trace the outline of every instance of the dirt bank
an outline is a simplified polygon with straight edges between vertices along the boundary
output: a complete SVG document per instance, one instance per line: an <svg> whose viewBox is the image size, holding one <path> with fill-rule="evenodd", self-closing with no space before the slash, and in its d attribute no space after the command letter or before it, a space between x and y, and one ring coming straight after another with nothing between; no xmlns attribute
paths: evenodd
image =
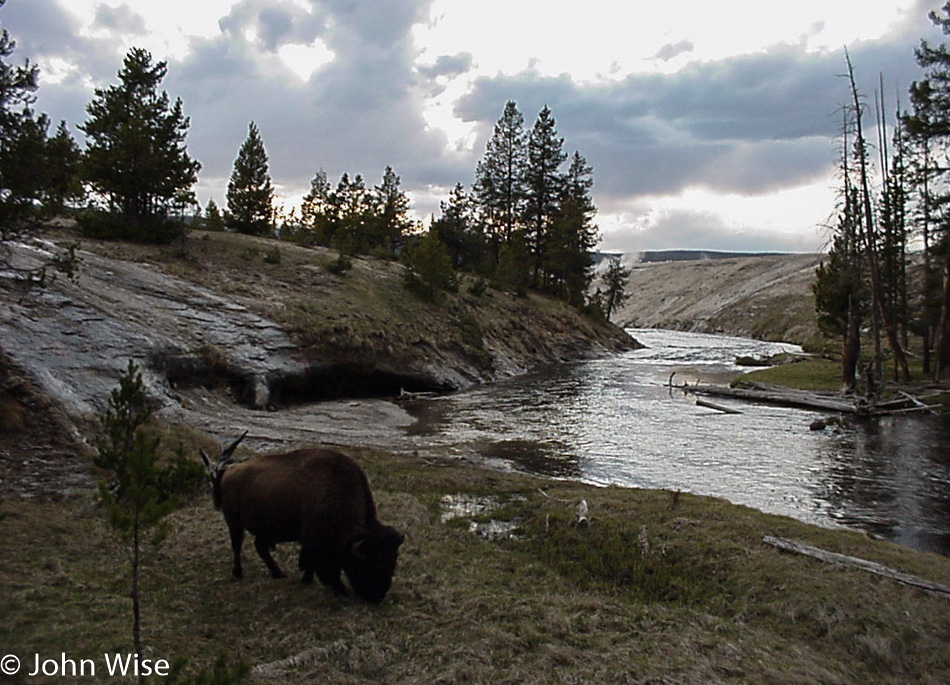
<svg viewBox="0 0 950 685"><path fill-rule="evenodd" d="M787 255L634 264L627 291L631 297L614 316L614 320L625 326L667 328L676 330L721 333L760 339L808 344L819 339L811 288L820 254L791 254Z"/></svg>
<svg viewBox="0 0 950 685"><path fill-rule="evenodd" d="M413 420L390 399L405 391L449 391L521 373L540 364L612 354L637 344L619 328L584 316L560 302L534 294L521 298L464 280L460 292L424 302L404 288L401 265L372 259L354 259L350 271L333 273L334 252L233 234L194 232L183 249L84 240L78 253L82 261L77 281L61 277L44 288L25 289L8 274L0 278L0 350L5 374L29 385L33 404L56 406L66 427L54 430L81 446L130 359L140 367L160 418L225 440L240 427L250 429L249 446L261 450L305 441L388 447L394 433ZM55 244L75 240L76 236L62 232L48 236L51 242L13 245L12 258L21 267L36 264ZM28 410L20 422L40 424ZM22 398L6 393L5 399L18 406ZM14 435L1 436L0 445L13 442Z"/></svg>

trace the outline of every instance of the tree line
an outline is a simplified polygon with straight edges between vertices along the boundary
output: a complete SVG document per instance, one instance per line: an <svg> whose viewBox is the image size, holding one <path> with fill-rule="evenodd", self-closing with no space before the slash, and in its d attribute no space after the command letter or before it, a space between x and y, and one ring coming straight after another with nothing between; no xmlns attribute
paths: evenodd
<svg viewBox="0 0 950 685"><path fill-rule="evenodd" d="M889 374L895 381L911 381L910 335L920 340L921 373L936 380L950 378L950 154L950 52L944 44L934 47L923 41L914 53L925 75L909 87L910 109L898 109L889 125L883 87L874 95L873 110L856 84L854 66L846 53L848 100L842 108L841 151L839 163L840 201L832 231L828 256L818 268L813 288L819 325L825 333L841 339L842 379L844 388L853 392L861 379L870 393ZM938 12L928 16L946 34L950 33L950 1ZM868 124L869 113L874 115L875 125ZM865 345L871 345L870 355L862 352Z"/></svg>
<svg viewBox="0 0 950 685"><path fill-rule="evenodd" d="M410 203L392 166L386 166L379 185L368 187L361 174L344 173L334 188L322 169L317 171L299 208L286 213L279 210L262 135L253 120L235 159L223 210L211 199L202 213L193 190L202 164L187 154L186 139L190 124L180 97L173 100L159 87L167 73L167 62L154 62L149 51L134 47L126 54L115 85L96 89L79 129L85 134L85 149L80 149L63 121L51 136L48 116L33 112L39 68L28 60L16 67L7 61L16 45L5 30L0 34L0 224L6 237L69 208L75 209L78 226L90 236L168 243L182 236L188 223L336 248L346 257L359 254L405 259L415 281L429 289L454 288L460 270L520 292L534 287L583 307L592 275L591 251L600 239L593 221L596 209L591 198L592 169L578 151L569 160L549 107L543 108L529 131L514 101L506 104L469 190L459 182L427 230L409 217Z"/></svg>
<svg viewBox="0 0 950 685"><path fill-rule="evenodd" d="M596 210L590 194L593 183L592 169L578 151L568 160L550 108L544 107L529 131L515 101L508 101L477 167L471 189L458 182L425 233L409 218L409 202L392 167L386 167L379 185L369 189L361 175L343 174L334 188L322 169L317 171L299 209L277 222L266 152L259 132L253 122L236 161L229 185L225 218L219 223L217 206L209 205L205 213L216 224L251 233L272 234L304 244L334 247L346 254L368 254L391 259L406 250L410 267L440 262L440 270L467 271L520 292L528 288L541 289L579 306L584 305L592 271L591 251L599 240L593 220Z"/></svg>

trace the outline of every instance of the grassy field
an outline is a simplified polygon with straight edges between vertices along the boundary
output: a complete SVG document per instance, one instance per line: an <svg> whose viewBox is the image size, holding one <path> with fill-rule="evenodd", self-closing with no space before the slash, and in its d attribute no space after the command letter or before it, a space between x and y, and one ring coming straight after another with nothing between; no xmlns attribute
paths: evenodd
<svg viewBox="0 0 950 685"><path fill-rule="evenodd" d="M353 452L374 485L382 520L407 532L393 588L383 605L373 606L292 580L272 581L249 544L245 550L245 580L232 582L226 528L207 497L196 498L171 516L166 542L149 553L144 572L143 634L151 659L187 657L192 667L207 667L219 653L251 665L250 683L311 683L947 683L950 679L950 599L863 573L780 552L762 543L763 534L789 537L838 552L861 557L950 585L950 559L917 553L855 533L821 529L713 499L667 492L595 487L376 452ZM102 661L102 653L131 650L128 560L89 495L57 500L8 500L2 504L0 572L0 651L32 664L33 655ZM446 498L456 502L463 494L485 505L478 514L445 520ZM497 539L484 539L470 530L489 521L507 521L513 529ZM584 498L593 517L590 526L574 526L574 506ZM294 576L296 546L278 548L279 563ZM38 679L7 679L0 682L42 682Z"/></svg>

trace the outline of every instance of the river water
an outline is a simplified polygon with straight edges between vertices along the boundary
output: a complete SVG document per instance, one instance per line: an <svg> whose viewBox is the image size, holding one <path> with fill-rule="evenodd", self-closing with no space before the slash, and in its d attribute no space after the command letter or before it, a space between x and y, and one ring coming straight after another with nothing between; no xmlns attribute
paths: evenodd
<svg viewBox="0 0 950 685"><path fill-rule="evenodd" d="M536 474L576 479L592 483L675 490L713 496L819 525L855 527L917 549L950 555L950 421L942 417L896 417L864 421L821 431L810 431L809 425L819 414L798 409L716 400L743 413L727 414L697 406L693 397L665 386L675 371L674 383L726 382L747 369L733 364L738 356L766 357L780 351L798 351L795 346L719 336L635 328L629 332L647 348L604 359L549 367L510 380L435 399L410 403L407 407L417 422L407 430L407 439L422 452L447 451Z"/></svg>

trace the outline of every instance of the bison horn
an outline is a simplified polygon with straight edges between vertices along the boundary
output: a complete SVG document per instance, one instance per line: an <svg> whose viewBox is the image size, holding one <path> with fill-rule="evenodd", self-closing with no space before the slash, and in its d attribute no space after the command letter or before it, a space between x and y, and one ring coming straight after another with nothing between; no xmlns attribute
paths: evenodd
<svg viewBox="0 0 950 685"><path fill-rule="evenodd" d="M227 447L222 451L221 457L220 461L223 461L231 457L231 456L237 447L247 435L248 431L246 429L243 434L242 434Z"/></svg>
<svg viewBox="0 0 950 685"><path fill-rule="evenodd" d="M208 455L204 450L199 448L199 452L202 459L204 463L206 468L209 472L213 470L213 463Z"/></svg>

